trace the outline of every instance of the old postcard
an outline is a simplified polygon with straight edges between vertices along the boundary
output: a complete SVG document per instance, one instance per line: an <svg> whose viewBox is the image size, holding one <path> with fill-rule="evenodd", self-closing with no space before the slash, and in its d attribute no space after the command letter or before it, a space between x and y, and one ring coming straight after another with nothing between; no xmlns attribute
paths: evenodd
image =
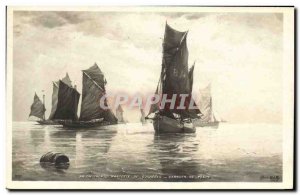
<svg viewBox="0 0 300 195"><path fill-rule="evenodd" d="M293 189L294 153L294 7L168 7L7 7L7 185L8 189Z"/></svg>

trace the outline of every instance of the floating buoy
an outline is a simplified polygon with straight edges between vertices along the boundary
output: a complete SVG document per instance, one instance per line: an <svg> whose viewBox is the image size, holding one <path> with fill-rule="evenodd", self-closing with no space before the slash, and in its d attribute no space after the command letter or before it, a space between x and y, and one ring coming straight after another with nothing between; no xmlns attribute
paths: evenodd
<svg viewBox="0 0 300 195"><path fill-rule="evenodd" d="M69 159L66 155L62 153L57 153L49 152L45 154L40 158L40 163L42 164L53 165L57 167L68 167L69 163Z"/></svg>

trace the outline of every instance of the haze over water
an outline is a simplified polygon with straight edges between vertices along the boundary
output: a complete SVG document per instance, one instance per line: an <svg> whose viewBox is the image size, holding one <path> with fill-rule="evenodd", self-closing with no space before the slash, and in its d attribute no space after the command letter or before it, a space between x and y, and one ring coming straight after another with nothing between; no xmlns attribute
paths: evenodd
<svg viewBox="0 0 300 195"><path fill-rule="evenodd" d="M73 181L77 180L84 181L104 180L113 181L245 181L251 181L264 182L282 180L282 134L280 125L266 124L239 124L221 123L218 129L208 128L197 128L196 134L177 134L155 135L151 122L144 126L138 123L133 123L103 127L97 130L68 130L58 126L44 126L38 125L34 122L13 122L13 145L12 160L13 180L32 180ZM54 167L41 167L39 160L42 155L49 151L65 153L70 159L70 165L68 169L58 169Z"/></svg>

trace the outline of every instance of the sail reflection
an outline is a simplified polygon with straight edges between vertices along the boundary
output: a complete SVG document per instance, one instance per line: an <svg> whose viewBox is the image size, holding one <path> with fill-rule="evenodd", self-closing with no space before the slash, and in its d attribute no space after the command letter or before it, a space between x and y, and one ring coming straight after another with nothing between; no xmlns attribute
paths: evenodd
<svg viewBox="0 0 300 195"><path fill-rule="evenodd" d="M162 179L164 181L194 181L198 179L203 173L201 170L200 164L194 159L194 155L198 150L198 145L189 144L196 138L195 134L163 134L159 135L154 135L154 142L153 146L157 154L156 158L160 160Z"/></svg>
<svg viewBox="0 0 300 195"><path fill-rule="evenodd" d="M82 165L84 158L84 149L82 141L82 133L78 132L77 131L76 138L76 145L75 149L76 147L75 156L75 162L74 166L76 167L80 167Z"/></svg>

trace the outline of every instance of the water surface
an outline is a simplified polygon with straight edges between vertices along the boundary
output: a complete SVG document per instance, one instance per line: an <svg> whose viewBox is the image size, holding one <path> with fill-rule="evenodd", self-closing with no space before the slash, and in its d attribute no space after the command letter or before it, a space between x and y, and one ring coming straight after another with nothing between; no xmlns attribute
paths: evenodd
<svg viewBox="0 0 300 195"><path fill-rule="evenodd" d="M197 128L196 134L177 134L155 135L151 122L144 126L138 123L108 126L97 129L70 130L57 126L44 126L31 122L13 122L13 151L12 156L13 180L64 181L181 181L248 181L265 182L282 180L282 137L280 125L262 124L249 125L245 124L220 124L219 129L207 128ZM50 166L42 167L39 162L40 157L48 151L65 153L70 159L70 165L68 169L61 169Z"/></svg>

